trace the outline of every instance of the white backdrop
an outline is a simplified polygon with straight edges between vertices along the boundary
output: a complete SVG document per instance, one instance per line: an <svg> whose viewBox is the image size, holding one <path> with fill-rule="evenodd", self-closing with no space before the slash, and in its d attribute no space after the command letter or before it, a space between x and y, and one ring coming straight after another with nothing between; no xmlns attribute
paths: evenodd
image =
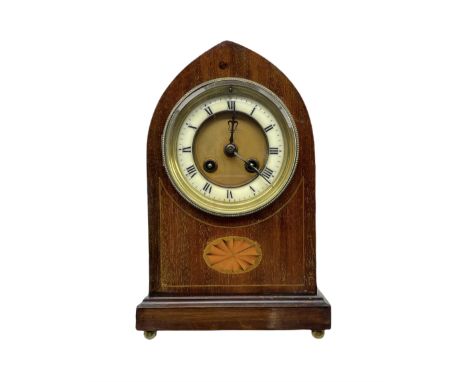
<svg viewBox="0 0 468 382"><path fill-rule="evenodd" d="M0 381L412 381L467 381L467 332L468 180L468 28L466 3L449 1L327 2L297 1L169 1L55 1L0 1ZM314 128L317 170L317 245L319 286L331 302L333 327L320 342L307 331L247 332L162 332L151 342L134 329L134 310L147 291L147 224L145 154L147 129L159 96L183 67L204 51L227 38L258 52L279 67L299 89L307 105Z"/></svg>

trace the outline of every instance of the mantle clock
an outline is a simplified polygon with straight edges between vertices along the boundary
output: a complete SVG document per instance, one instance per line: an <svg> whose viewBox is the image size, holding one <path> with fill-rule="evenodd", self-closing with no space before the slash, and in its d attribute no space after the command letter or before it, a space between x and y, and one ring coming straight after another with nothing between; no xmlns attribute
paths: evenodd
<svg viewBox="0 0 468 382"><path fill-rule="evenodd" d="M263 57L240 45L226 41L217 45L193 61L173 80L160 99L150 125L147 144L147 172L149 231L149 294L136 308L136 328L152 339L158 330L309 329L319 339L331 325L331 307L316 285L315 172L314 147L311 123L301 96L283 73Z"/></svg>

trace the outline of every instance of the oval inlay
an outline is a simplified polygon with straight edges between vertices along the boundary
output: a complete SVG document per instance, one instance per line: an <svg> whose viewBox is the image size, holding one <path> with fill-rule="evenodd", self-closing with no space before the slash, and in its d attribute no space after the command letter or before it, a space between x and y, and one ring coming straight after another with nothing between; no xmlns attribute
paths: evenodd
<svg viewBox="0 0 468 382"><path fill-rule="evenodd" d="M216 271L227 274L238 274L248 272L252 270L258 266L262 257L262 253L259 243L244 237L234 236L229 236L216 239L207 244L203 254L203 258L209 267Z"/></svg>

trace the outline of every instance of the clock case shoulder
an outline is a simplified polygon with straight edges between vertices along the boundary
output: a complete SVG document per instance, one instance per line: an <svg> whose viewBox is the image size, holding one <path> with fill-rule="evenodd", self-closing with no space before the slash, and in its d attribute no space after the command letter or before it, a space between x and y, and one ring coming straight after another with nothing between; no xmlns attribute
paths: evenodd
<svg viewBox="0 0 468 382"><path fill-rule="evenodd" d="M279 69L260 55L234 42L224 41L209 50L190 63L170 84L159 101L150 124L147 145L147 163L150 270L149 295L139 307L137 315L137 327L141 330L161 329L157 317L150 326L147 315L151 305L156 310L165 304L174 305L164 298L168 296L186 297L197 296L202 301L204 296L214 296L243 295L260 296L266 294L281 296L282 301L290 300L297 304L297 299L304 298L307 303L299 309L317 309L316 305L310 303L309 296L320 296L316 285L315 182L315 160L312 127L306 107L297 89ZM210 215L198 210L187 202L173 189L163 167L161 138L166 121L174 105L190 90L207 81L228 77L244 78L258 83L270 89L281 99L289 110L297 126L300 148L298 165L290 185L278 199L266 208L250 215L232 218L226 218ZM205 241L232 234L249 237L251 232L256 232L254 239L264 246L271 246L272 258L283 259L283 265L278 268L265 262L266 273L262 275L253 271L239 276L236 283L198 269L198 263L193 263L193 257L203 250ZM321 314L326 310L324 323L330 321L329 305L324 298L323 303L327 308L320 307ZM259 299L259 309L266 309L263 299ZM309 325L304 328L316 329Z"/></svg>

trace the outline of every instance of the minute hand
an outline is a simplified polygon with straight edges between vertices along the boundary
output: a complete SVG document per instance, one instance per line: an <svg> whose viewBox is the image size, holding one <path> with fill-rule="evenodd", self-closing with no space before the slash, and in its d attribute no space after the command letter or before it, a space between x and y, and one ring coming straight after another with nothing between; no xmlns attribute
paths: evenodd
<svg viewBox="0 0 468 382"><path fill-rule="evenodd" d="M249 162L240 156L237 151L234 151L234 155L240 159L244 162L251 168L256 172L269 184L271 184L271 183L256 167L250 162Z"/></svg>

